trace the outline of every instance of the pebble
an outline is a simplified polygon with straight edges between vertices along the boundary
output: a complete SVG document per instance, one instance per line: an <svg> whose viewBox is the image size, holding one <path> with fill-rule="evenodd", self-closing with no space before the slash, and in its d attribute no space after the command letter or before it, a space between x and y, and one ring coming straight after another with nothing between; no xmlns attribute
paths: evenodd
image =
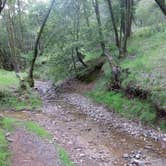
<svg viewBox="0 0 166 166"><path fill-rule="evenodd" d="M85 154L81 154L78 156L82 157L85 157Z"/></svg>
<svg viewBox="0 0 166 166"><path fill-rule="evenodd" d="M124 154L123 157L124 158L129 158L129 155L128 154Z"/></svg>
<svg viewBox="0 0 166 166"><path fill-rule="evenodd" d="M141 155L140 154L136 154L135 158L138 159L142 158L141 157Z"/></svg>
<svg viewBox="0 0 166 166"><path fill-rule="evenodd" d="M101 106L100 107L94 103L89 99L79 94L73 93L74 94L69 94L65 93L67 94L63 94L63 100L74 105L85 113L91 117L96 121L106 122L108 123L112 122L113 125L114 123L114 128L116 128L116 127L122 131L128 132L129 133L134 136L138 137L142 135L144 135L143 139L146 140L147 136L148 137L152 138L157 141L163 139L161 140L166 141L166 135L162 134L155 130L151 129L149 129L149 130L142 127L142 123L138 125L131 121L127 121L127 120L111 113L107 111L107 110L105 107Z"/></svg>
<svg viewBox="0 0 166 166"><path fill-rule="evenodd" d="M5 137L9 137L10 136L10 132L7 132L5 135Z"/></svg>
<svg viewBox="0 0 166 166"><path fill-rule="evenodd" d="M13 142L14 140L12 138L8 137L6 138L8 142Z"/></svg>

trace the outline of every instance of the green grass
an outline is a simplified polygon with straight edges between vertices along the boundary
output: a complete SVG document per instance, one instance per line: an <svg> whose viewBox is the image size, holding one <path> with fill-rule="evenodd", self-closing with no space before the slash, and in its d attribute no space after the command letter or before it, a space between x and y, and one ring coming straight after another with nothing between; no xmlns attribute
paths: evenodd
<svg viewBox="0 0 166 166"><path fill-rule="evenodd" d="M1 128L0 130L0 166L9 166L10 165L9 162L10 153L8 147L8 143L5 137L5 134L3 130Z"/></svg>
<svg viewBox="0 0 166 166"><path fill-rule="evenodd" d="M42 102L38 95L36 93L32 92L28 92L25 94L20 94L22 95L17 94L13 94L9 92L3 92L5 93L4 97L2 97L0 101L1 109L11 109L11 108L17 111L26 109L27 110L40 109L42 104Z"/></svg>
<svg viewBox="0 0 166 166"><path fill-rule="evenodd" d="M15 120L17 119L12 118L8 118L6 117L7 118L2 118L0 121L0 127L2 127L5 131L10 132L14 130L15 128L15 127L19 125L19 121Z"/></svg>
<svg viewBox="0 0 166 166"><path fill-rule="evenodd" d="M88 93L87 95L94 99L96 102L101 103L106 105L112 110L113 110L118 113L127 118L137 120L139 119L140 120L143 122L147 123L152 124L155 122L156 118L155 110L153 108L148 102L139 101L138 99L134 99L130 100L123 95L124 94L114 92L110 92L102 90L98 91L94 90L94 91Z"/></svg>
<svg viewBox="0 0 166 166"><path fill-rule="evenodd" d="M124 79L123 84L122 82L123 87L126 87L129 82L132 81L138 86L139 86L143 89L149 90L152 94L150 98L162 108L160 109L166 109L166 74L165 76L166 70L166 58L165 54L166 50L166 32L158 32L151 34L147 36L146 33L140 33L139 31L138 35L136 32L129 42L129 46L128 50L131 55L135 55L135 57L131 58L132 57L127 58L121 62L121 66L124 68L129 68L131 72L131 73L128 78Z"/></svg>
<svg viewBox="0 0 166 166"><path fill-rule="evenodd" d="M61 160L63 165L66 166L74 166L74 165L70 159L68 153L62 148L58 146L57 145L58 152L60 159Z"/></svg>
<svg viewBox="0 0 166 166"><path fill-rule="evenodd" d="M28 89L26 92L13 93L13 90L18 90L19 84L19 82L14 72L7 71L0 69L0 103L1 109L10 109L21 110L26 109L30 110L35 109L40 109L42 104L41 100L37 94ZM25 73L22 73L22 75L25 75Z"/></svg>
<svg viewBox="0 0 166 166"><path fill-rule="evenodd" d="M30 122L26 122L25 125L27 130L34 133L40 137L43 138L51 138L51 134L44 129L40 127L37 123L29 121Z"/></svg>
<svg viewBox="0 0 166 166"><path fill-rule="evenodd" d="M10 152L8 148L8 141L6 140L5 133L8 132L12 132L15 128L18 124L19 126L19 121L15 120L17 119L9 118L0 118L0 166L9 166L10 164Z"/></svg>
<svg viewBox="0 0 166 166"><path fill-rule="evenodd" d="M19 82L14 72L7 71L0 69L0 90L8 90L12 88L17 88L19 83Z"/></svg>

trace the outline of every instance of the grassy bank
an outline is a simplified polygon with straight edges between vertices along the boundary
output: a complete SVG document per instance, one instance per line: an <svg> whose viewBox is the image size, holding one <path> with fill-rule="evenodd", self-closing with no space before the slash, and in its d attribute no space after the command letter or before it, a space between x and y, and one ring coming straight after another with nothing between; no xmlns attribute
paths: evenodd
<svg viewBox="0 0 166 166"><path fill-rule="evenodd" d="M129 54L134 56L132 57L130 56L120 63L123 68L129 68L129 69L131 73L128 78L124 79L122 83L123 87L126 87L129 82L131 81L136 85L144 89L149 91L151 94L151 100L155 103L162 109L166 110L166 55L165 57L166 49L166 32L157 32L149 35L143 31L138 33L137 33L133 36L129 42Z"/></svg>
<svg viewBox="0 0 166 166"><path fill-rule="evenodd" d="M7 109L20 110L27 109L25 110L40 109L42 104L42 103L37 93L33 92L29 88L27 91L23 92L19 90L19 81L16 76L14 72L7 71L0 69L0 106L1 110Z"/></svg>
<svg viewBox="0 0 166 166"><path fill-rule="evenodd" d="M165 76L166 70L166 59L165 55L166 49L166 32L147 33L141 30L134 34L132 38L130 39L129 44L128 50L130 56L121 61L120 64L122 68L128 68L130 72L129 76L123 78L122 84L122 88L125 89L130 82L139 87L150 92L150 98L147 100L141 100L136 98L129 100L123 93L116 93L111 91L107 91L106 88L111 78L111 71L108 64L105 64L103 68L104 76L97 81L95 87L92 91L87 94L96 101L104 104L108 106L113 110L117 112L123 116L130 119L139 120L152 126L159 125L162 130L166 131L166 121L165 117L159 118L157 114L153 104L156 103L161 109L166 110L166 74Z"/></svg>
<svg viewBox="0 0 166 166"><path fill-rule="evenodd" d="M6 71L2 69L0 69L0 91L9 90L18 88L19 81L18 80L16 77L15 73L14 72Z"/></svg>
<svg viewBox="0 0 166 166"><path fill-rule="evenodd" d="M151 124L155 121L156 117L155 111L151 105L147 102L142 102L137 99L130 100L127 98L121 93L112 92L102 91L94 91L96 92L91 92L87 94L99 103L105 104L105 105L109 106L110 109L115 111L116 112L121 114L121 115L130 119L140 120L143 122Z"/></svg>

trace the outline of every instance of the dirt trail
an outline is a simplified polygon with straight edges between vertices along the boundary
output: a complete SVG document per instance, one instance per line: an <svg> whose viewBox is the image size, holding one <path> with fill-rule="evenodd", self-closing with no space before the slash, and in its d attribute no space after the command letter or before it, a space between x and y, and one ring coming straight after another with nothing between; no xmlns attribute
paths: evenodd
<svg viewBox="0 0 166 166"><path fill-rule="evenodd" d="M21 128L20 128L16 130L12 136L12 139L13 141L10 148L12 153L11 156L12 166L53 166L57 165L58 166L62 166L59 159L56 151L55 146L45 141L44 141L34 134L28 132Z"/></svg>
<svg viewBox="0 0 166 166"><path fill-rule="evenodd" d="M137 137L132 136L121 130L116 125L116 127L111 123L104 123L103 118L105 115L112 114L107 111L103 109L103 110L103 113L97 118L90 115L91 114L96 114L95 111L98 113L96 109L102 109L99 106L89 101L86 104L86 100L78 102L82 99L80 95L76 95L72 93L65 93L57 95L50 89L52 85L47 82L37 82L35 87L39 90L43 100L43 112L39 113L31 113L23 112L22 117L17 113L9 114L11 113L6 113L7 116L12 116L25 120L29 119L37 122L46 129L52 133L54 137L54 141L58 143L67 150L71 158L76 166L110 166L114 165L121 166L128 165L132 166L137 165L143 165L166 166L166 146L164 142L161 143L157 141L154 141L143 136ZM87 111L89 108L91 109L89 114ZM58 166L55 162L54 166ZM73 97L73 100L68 99ZM37 165L30 164L30 165L34 166ZM71 102L74 100L76 102ZM90 106L86 106L90 104Z"/></svg>

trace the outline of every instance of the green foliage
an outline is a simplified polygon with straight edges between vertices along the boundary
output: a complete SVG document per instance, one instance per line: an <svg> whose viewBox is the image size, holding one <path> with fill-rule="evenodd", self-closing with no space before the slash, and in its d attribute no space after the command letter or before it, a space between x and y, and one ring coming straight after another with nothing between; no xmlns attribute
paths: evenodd
<svg viewBox="0 0 166 166"><path fill-rule="evenodd" d="M86 55L84 60L86 61L90 61L98 58L101 56L101 51L96 51L92 52L85 52L84 54Z"/></svg>
<svg viewBox="0 0 166 166"><path fill-rule="evenodd" d="M34 133L40 137L43 138L51 138L51 134L49 134L46 130L42 128L37 124L33 122L29 121L30 122L26 122L25 125L27 130Z"/></svg>
<svg viewBox="0 0 166 166"><path fill-rule="evenodd" d="M136 5L136 17L138 21L138 24L141 26L153 25L155 24L153 23L158 24L162 22L164 22L164 18L165 19L163 14L155 2L156 1L148 0L141 0L138 3L137 7Z"/></svg>
<svg viewBox="0 0 166 166"><path fill-rule="evenodd" d="M104 64L103 67L104 74L106 78L111 79L112 73L111 67L110 66L108 62Z"/></svg>

